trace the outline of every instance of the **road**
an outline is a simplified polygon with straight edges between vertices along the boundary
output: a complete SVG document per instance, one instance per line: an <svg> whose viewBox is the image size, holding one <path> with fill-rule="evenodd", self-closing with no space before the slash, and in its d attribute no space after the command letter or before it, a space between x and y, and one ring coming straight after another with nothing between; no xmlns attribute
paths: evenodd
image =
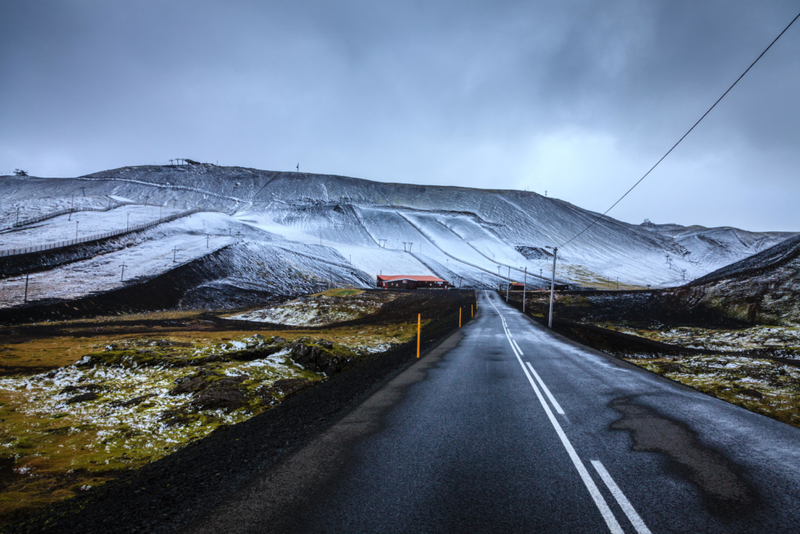
<svg viewBox="0 0 800 534"><path fill-rule="evenodd" d="M449 342L415 364L296 457L217 508L188 532L496 532L643 533L652 532L787 533L800 531L800 431L700 393L551 333L504 303L497 294L479 294L480 312Z"/></svg>

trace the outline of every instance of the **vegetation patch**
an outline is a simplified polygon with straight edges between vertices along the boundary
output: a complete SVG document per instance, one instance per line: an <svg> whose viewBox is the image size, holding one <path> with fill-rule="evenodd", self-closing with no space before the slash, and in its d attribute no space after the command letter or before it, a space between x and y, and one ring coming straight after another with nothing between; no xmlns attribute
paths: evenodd
<svg viewBox="0 0 800 534"><path fill-rule="evenodd" d="M776 356L800 360L800 327L790 326L761 325L747 328L733 329L689 327L666 327L662 329L644 329L606 323L598 325L608 329L657 341L690 348L730 352L768 351Z"/></svg>
<svg viewBox="0 0 800 534"><path fill-rule="evenodd" d="M0 377L0 525L48 504L76 494L160 458L193 441L201 439L222 425L236 424L279 404L282 400L355 363L359 359L412 339L416 332L416 324L347 327L322 331L249 332L172 332L161 335L115 337L104 333L96 337L62 337L15 345L21 360L32 361L46 370L36 373L37 367ZM14 351L0 351L0 364L7 364Z"/></svg>
<svg viewBox="0 0 800 534"><path fill-rule="evenodd" d="M10 516L19 508L33 507L83 491L123 470L138 467L159 458L192 441L203 438L220 425L235 424L277 404L285 394L300 390L296 385L322 380L323 374L304 368L292 360L292 350L305 345L295 341L290 348L286 342L258 335L198 347L189 341L177 342L166 339L127 339L107 345L105 349L87 354L76 362L45 373L0 377L0 456L10 462L11 478L0 496L0 516ZM288 379L293 386L274 386Z"/></svg>
<svg viewBox="0 0 800 534"><path fill-rule="evenodd" d="M364 318L379 311L385 304L398 298L401 294L390 292L365 292L360 290L344 289L336 289L313 295L299 298L283 304L239 314L228 316L229 319L262 322L292 326L300 325L307 326L322 326Z"/></svg>
<svg viewBox="0 0 800 534"><path fill-rule="evenodd" d="M791 425L800 427L800 371L796 366L781 364L772 360L728 355L722 356L692 355L683 357L646 359L626 358L630 362L724 400Z"/></svg>

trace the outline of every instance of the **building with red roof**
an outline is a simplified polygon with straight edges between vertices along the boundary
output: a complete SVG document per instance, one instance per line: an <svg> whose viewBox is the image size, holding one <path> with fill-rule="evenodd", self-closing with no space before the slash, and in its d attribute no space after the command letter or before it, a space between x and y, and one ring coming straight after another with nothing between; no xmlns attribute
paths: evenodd
<svg viewBox="0 0 800 534"><path fill-rule="evenodd" d="M377 287L385 289L447 289L452 286L447 281L437 277L431 276L403 275L377 275Z"/></svg>

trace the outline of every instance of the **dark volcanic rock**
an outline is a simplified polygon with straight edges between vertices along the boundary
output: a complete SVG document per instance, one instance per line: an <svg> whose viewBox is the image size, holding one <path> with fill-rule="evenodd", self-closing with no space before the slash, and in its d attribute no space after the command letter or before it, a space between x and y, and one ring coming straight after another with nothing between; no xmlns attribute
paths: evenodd
<svg viewBox="0 0 800 534"><path fill-rule="evenodd" d="M329 376L340 372L357 358L355 353L343 346L321 339L311 343L306 339L300 339L291 344L292 348L291 359L304 368Z"/></svg>
<svg viewBox="0 0 800 534"><path fill-rule="evenodd" d="M151 394L147 394L140 396L124 401L115 401L110 404L113 407L127 407L136 406L140 404L149 398L154 396Z"/></svg>
<svg viewBox="0 0 800 534"><path fill-rule="evenodd" d="M217 388L236 387L250 377L245 375L231 376L226 376L216 371L203 369L197 373L178 379L176 387L169 391L169 395L175 395L189 393L199 393L209 388Z"/></svg>
<svg viewBox="0 0 800 534"><path fill-rule="evenodd" d="M233 385L225 385L217 386L215 385L199 393L196 399L191 402L191 405L196 406L201 409L223 409L229 412L237 409L241 407L246 403L247 399L244 393L237 387Z"/></svg>
<svg viewBox="0 0 800 534"><path fill-rule="evenodd" d="M95 392L87 392L67 399L66 403L69 404L94 400L98 398L98 394Z"/></svg>

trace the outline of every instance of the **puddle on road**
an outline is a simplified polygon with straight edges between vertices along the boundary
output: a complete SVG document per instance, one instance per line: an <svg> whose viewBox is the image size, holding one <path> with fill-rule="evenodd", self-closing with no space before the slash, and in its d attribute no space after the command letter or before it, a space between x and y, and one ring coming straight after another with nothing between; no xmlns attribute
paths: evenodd
<svg viewBox="0 0 800 534"><path fill-rule="evenodd" d="M694 433L683 425L665 417L646 407L632 403L629 399L616 399L608 405L622 414L622 418L611 424L611 429L629 431L633 441L632 449L636 451L661 453L669 458L673 472L686 479L699 489L707 501L711 512L718 514L741 513L752 509L758 502L757 494L737 472L739 468L719 452L707 447L698 440Z"/></svg>

